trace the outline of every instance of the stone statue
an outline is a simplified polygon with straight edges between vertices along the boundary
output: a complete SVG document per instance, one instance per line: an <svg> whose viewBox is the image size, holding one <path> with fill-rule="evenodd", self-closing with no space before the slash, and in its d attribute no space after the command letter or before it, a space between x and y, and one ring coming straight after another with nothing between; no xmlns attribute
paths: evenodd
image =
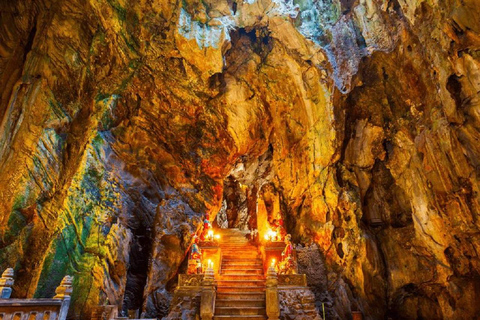
<svg viewBox="0 0 480 320"><path fill-rule="evenodd" d="M207 240L214 240L212 239L208 239L208 234L211 229L212 231L212 225L209 219L209 214L206 214L203 223L203 231L201 235L201 239L202 241Z"/></svg>
<svg viewBox="0 0 480 320"><path fill-rule="evenodd" d="M280 274L295 274L295 263L294 258L293 245L291 241L291 236L292 235L288 234L285 237L285 242L286 246L281 255L283 255L282 256L281 260L277 266L277 273Z"/></svg>
<svg viewBox="0 0 480 320"><path fill-rule="evenodd" d="M187 273L190 274L198 274L202 273L202 262L201 264L202 257L202 253L198 245L199 240L197 235L193 235L193 243L191 247L190 255L188 264L188 268Z"/></svg>

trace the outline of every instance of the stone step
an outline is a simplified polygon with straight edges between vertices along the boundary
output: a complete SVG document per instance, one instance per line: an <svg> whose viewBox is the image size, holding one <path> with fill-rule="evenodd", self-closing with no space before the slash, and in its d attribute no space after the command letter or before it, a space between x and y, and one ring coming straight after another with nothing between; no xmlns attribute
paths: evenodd
<svg viewBox="0 0 480 320"><path fill-rule="evenodd" d="M229 232L221 232L222 235L235 236L245 236L249 234L250 232L246 230L247 231L235 231L233 230Z"/></svg>
<svg viewBox="0 0 480 320"><path fill-rule="evenodd" d="M228 251L234 251L236 250L245 252L249 251L254 252L258 252L258 248L254 246L250 246L247 244L240 244L239 242L239 244L228 246L220 246L223 252Z"/></svg>
<svg viewBox="0 0 480 320"><path fill-rule="evenodd" d="M228 319L229 320L265 320L266 307L265 294L265 279L263 267L263 261L257 246L252 245L246 237L247 232L243 232L237 229L223 229L218 231L221 236L221 241L220 246L222 254L221 269L221 273L216 280L217 287L215 313L214 320Z"/></svg>
<svg viewBox="0 0 480 320"><path fill-rule="evenodd" d="M226 251L228 252L223 251L221 256L235 257L233 258L250 257L261 257L259 253L257 251L253 252L254 251L248 251L244 252L236 250L231 250L233 251Z"/></svg>
<svg viewBox="0 0 480 320"><path fill-rule="evenodd" d="M263 265L259 264L260 265L242 264L229 264L225 265L222 265L222 270L226 271L237 270L263 270Z"/></svg>
<svg viewBox="0 0 480 320"><path fill-rule="evenodd" d="M253 246L247 243L242 243L244 242L240 243L237 243L229 245L220 246L221 249L225 251L231 251L236 250L247 251L258 252L258 248L257 246Z"/></svg>
<svg viewBox="0 0 480 320"><path fill-rule="evenodd" d="M248 234L249 233L217 233L220 234L221 238L238 239L248 239L246 238Z"/></svg>
<svg viewBox="0 0 480 320"><path fill-rule="evenodd" d="M216 282L218 286L234 286L240 288L252 286L263 286L265 285L265 281L264 279L258 280L242 280L232 279L230 280L217 280Z"/></svg>
<svg viewBox="0 0 480 320"><path fill-rule="evenodd" d="M263 262L262 259L257 258L253 258L249 259L250 258L246 258L230 259L226 259L225 256L222 260L222 264L236 263L249 264L260 264Z"/></svg>
<svg viewBox="0 0 480 320"><path fill-rule="evenodd" d="M265 286L256 285L254 286L245 286L225 285L219 285L217 288L217 292L223 293L226 292L264 292L265 290Z"/></svg>
<svg viewBox="0 0 480 320"><path fill-rule="evenodd" d="M231 267L223 269L222 267L221 274L224 275L234 275L238 274L251 275L263 275L264 273L263 267L255 268L244 268L238 269Z"/></svg>
<svg viewBox="0 0 480 320"><path fill-rule="evenodd" d="M233 256L237 257L248 256L260 256L259 252L258 251L248 250L244 251L237 249L233 249L231 250L222 250L222 255L225 256Z"/></svg>
<svg viewBox="0 0 480 320"><path fill-rule="evenodd" d="M221 270L230 269L261 269L263 268L263 264L261 263L254 263L256 264L248 263L234 262L231 262L227 263L222 263L221 268L223 269Z"/></svg>
<svg viewBox="0 0 480 320"><path fill-rule="evenodd" d="M220 274L217 278L217 280L263 280L264 282L265 278L263 274L242 274L236 273L238 274Z"/></svg>
<svg viewBox="0 0 480 320"><path fill-rule="evenodd" d="M238 307L261 307L265 308L266 303L265 298L261 299L253 299L249 298L251 299L216 299L215 306L222 307L227 307L231 306Z"/></svg>
<svg viewBox="0 0 480 320"><path fill-rule="evenodd" d="M239 316L235 315L220 315L218 316L214 316L213 319L216 320L264 320L268 318L264 315L243 315Z"/></svg>
<svg viewBox="0 0 480 320"><path fill-rule="evenodd" d="M254 255L248 256L250 255L241 255L237 256L231 255L223 255L222 257L222 261L246 261L261 262L263 261L260 256Z"/></svg>
<svg viewBox="0 0 480 320"><path fill-rule="evenodd" d="M248 230L243 231L236 229L217 229L217 233L224 235L246 235L250 233Z"/></svg>
<svg viewBox="0 0 480 320"><path fill-rule="evenodd" d="M245 253L237 252L225 253L226 252L222 253L222 257L229 259L238 259L242 258L253 259L261 259L261 257L257 252L253 253Z"/></svg>
<svg viewBox="0 0 480 320"><path fill-rule="evenodd" d="M238 265L230 265L228 266L222 266L221 269L221 274L227 275L230 274L246 274L255 275L253 274L259 275L257 274L263 275L264 273L263 266Z"/></svg>
<svg viewBox="0 0 480 320"><path fill-rule="evenodd" d="M231 291L227 291L225 292L217 292L216 298L222 300L226 300L230 299L237 300L242 300L257 299L257 300L261 299L265 300L265 292L261 291L255 292L247 292Z"/></svg>
<svg viewBox="0 0 480 320"><path fill-rule="evenodd" d="M222 253L229 252L235 253L238 252L248 253L249 252L253 252L257 253L258 252L258 248L256 247L250 247L248 246L250 245L246 244L239 243L234 245L226 247L224 246L220 246L220 248L222 251Z"/></svg>
<svg viewBox="0 0 480 320"><path fill-rule="evenodd" d="M216 305L215 310L215 315L247 315L265 315L266 313L265 307L235 307L231 306L227 307L217 307Z"/></svg>
<svg viewBox="0 0 480 320"><path fill-rule="evenodd" d="M263 260L262 259L254 258L250 259L246 258L239 258L237 259L222 259L222 264L263 264Z"/></svg>

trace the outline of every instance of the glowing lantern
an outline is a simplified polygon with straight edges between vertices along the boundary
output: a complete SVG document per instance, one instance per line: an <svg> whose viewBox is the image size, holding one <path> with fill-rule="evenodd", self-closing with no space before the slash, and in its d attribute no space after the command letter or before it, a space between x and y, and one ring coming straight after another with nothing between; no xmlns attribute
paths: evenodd
<svg viewBox="0 0 480 320"><path fill-rule="evenodd" d="M209 240L213 240L214 236L214 234L213 230L210 229L208 232L207 237Z"/></svg>
<svg viewBox="0 0 480 320"><path fill-rule="evenodd" d="M218 235L215 235L215 237L218 241L220 239L220 235L216 234Z"/></svg>

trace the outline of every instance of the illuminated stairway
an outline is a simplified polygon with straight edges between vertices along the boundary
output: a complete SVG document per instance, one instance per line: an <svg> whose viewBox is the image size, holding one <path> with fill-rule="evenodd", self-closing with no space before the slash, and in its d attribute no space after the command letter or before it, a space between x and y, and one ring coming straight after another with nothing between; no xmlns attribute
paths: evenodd
<svg viewBox="0 0 480 320"><path fill-rule="evenodd" d="M221 233L222 237L220 243L222 255L221 271L220 275L217 279L217 292L214 319L218 320L222 319L237 320L245 319L248 320L266 319L265 298L265 279L262 260L257 247L250 244L245 237L246 233L236 229L224 229Z"/></svg>

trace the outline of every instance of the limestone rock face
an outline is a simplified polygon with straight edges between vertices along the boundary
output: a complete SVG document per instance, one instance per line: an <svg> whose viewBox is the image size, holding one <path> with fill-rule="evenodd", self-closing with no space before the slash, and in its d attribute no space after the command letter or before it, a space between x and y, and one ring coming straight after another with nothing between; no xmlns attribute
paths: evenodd
<svg viewBox="0 0 480 320"><path fill-rule="evenodd" d="M147 317L167 316L177 273L204 213L217 214L225 201L224 182L230 195L241 194L243 198L229 199L228 216L232 203L241 206L235 214L243 217L254 208L257 194L268 183L278 193L288 232L308 250L304 252L304 270L313 281L317 307L324 304L329 319L349 319L352 311L361 311L366 319L476 319L480 311L480 219L479 169L480 161L480 9L477 1L369 0L186 0L181 2L152 0L21 0L0 2L0 248L0 268L15 267L14 297L50 296L65 274L75 275L70 317L87 319L93 306L114 303L124 311L138 309Z"/></svg>

